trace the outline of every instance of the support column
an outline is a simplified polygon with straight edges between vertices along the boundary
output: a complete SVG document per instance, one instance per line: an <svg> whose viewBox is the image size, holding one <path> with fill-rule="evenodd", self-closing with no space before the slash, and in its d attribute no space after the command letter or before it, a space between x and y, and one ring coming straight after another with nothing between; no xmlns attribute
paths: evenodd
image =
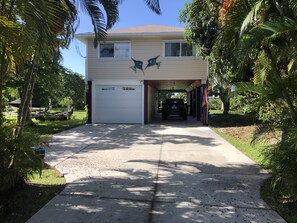
<svg viewBox="0 0 297 223"><path fill-rule="evenodd" d="M197 94L196 98L196 102L197 116L197 121L201 121L201 87L199 87L195 89L196 91L196 96Z"/></svg>
<svg viewBox="0 0 297 223"><path fill-rule="evenodd" d="M144 80L144 124L148 124L148 80Z"/></svg>
<svg viewBox="0 0 297 223"><path fill-rule="evenodd" d="M208 85L207 83L202 85L203 93L202 110L202 124L204 125L208 125Z"/></svg>
<svg viewBox="0 0 297 223"><path fill-rule="evenodd" d="M197 92L195 88L193 91L192 89L192 115L194 119L197 115Z"/></svg>
<svg viewBox="0 0 297 223"><path fill-rule="evenodd" d="M87 84L88 88L86 94L86 102L88 110L87 117L87 123L90 124L92 123L92 81L88 81L88 86Z"/></svg>

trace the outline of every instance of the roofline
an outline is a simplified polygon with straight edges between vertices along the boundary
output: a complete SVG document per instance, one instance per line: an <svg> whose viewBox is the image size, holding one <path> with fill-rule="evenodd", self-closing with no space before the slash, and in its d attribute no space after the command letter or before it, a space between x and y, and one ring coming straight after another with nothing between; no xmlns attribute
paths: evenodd
<svg viewBox="0 0 297 223"><path fill-rule="evenodd" d="M184 32L139 32L137 33L107 33L107 39L110 37L152 37L173 36L183 36L184 34ZM88 39L96 37L94 33L78 33L80 34L76 34L75 37L76 38L81 41L81 42L86 43Z"/></svg>

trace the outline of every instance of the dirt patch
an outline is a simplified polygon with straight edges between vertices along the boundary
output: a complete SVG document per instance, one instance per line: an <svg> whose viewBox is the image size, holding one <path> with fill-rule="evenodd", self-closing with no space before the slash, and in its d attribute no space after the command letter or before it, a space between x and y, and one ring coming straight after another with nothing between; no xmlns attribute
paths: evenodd
<svg viewBox="0 0 297 223"><path fill-rule="evenodd" d="M254 126L244 126L242 127L228 127L218 128L218 130L232 137L241 141L241 142L249 144L251 142L253 135L254 132L256 127Z"/></svg>

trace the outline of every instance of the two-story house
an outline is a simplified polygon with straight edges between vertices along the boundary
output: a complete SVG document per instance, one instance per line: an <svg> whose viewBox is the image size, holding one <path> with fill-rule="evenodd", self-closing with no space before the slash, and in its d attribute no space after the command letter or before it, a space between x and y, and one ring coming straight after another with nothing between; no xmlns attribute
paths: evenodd
<svg viewBox="0 0 297 223"><path fill-rule="evenodd" d="M142 26L108 31L107 39L103 42L99 42L97 48L94 47L94 33L85 33L76 35L76 38L86 44L86 80L88 87L87 91L88 119L88 123L138 123L143 124L150 123L152 119L157 113L160 102L158 92L167 90L187 92L187 103L189 110L189 115L196 118L204 124L208 124L207 96L208 61L200 57L196 57L196 48L190 44L185 42L184 37L184 28L152 25Z"/></svg>

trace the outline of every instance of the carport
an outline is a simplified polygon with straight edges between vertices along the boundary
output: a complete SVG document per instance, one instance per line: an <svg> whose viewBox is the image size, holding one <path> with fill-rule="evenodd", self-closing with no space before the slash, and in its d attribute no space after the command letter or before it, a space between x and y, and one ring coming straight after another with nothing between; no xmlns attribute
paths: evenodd
<svg viewBox="0 0 297 223"><path fill-rule="evenodd" d="M203 80L144 80L144 116L145 124L150 123L154 118L158 117L158 111L160 102L159 99L159 94L161 91L178 92L185 92L187 95L187 99L188 115L193 117L198 121L202 122L203 126L208 124L208 117L207 102L208 96L207 94L208 90L207 86L207 82Z"/></svg>

